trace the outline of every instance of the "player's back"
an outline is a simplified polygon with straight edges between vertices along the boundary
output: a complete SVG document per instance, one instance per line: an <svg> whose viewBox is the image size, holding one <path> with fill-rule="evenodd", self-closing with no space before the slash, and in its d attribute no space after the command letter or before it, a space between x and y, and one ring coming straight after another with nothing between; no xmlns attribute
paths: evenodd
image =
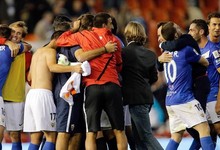
<svg viewBox="0 0 220 150"><path fill-rule="evenodd" d="M31 87L35 89L45 89L52 90L52 74L49 69L47 60L49 56L51 51L54 51L54 49L46 47L45 47L38 49L34 54L32 58L30 71L31 75L31 79L32 83Z"/></svg>
<svg viewBox="0 0 220 150"><path fill-rule="evenodd" d="M190 64L192 62L197 62L200 58L200 56L195 53L192 48L187 46L188 47L186 47L179 51L175 51L171 54L173 54L173 59L170 63L165 63L164 66L165 75L167 82L168 86L168 90L166 100L166 105L174 105L181 104L185 103L194 99L192 91L192 68Z"/></svg>

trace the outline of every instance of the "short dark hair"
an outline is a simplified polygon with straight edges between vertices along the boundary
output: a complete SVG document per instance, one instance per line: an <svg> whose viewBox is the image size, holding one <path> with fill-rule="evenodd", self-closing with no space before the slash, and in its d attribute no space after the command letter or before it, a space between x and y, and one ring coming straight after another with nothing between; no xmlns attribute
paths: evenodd
<svg viewBox="0 0 220 150"><path fill-rule="evenodd" d="M115 17L112 16L111 19L112 17L112 24L113 26L112 33L115 34L117 33L117 22L115 18Z"/></svg>
<svg viewBox="0 0 220 150"><path fill-rule="evenodd" d="M206 21L202 19L194 19L191 23L192 25L192 23L196 24L196 25L199 29L203 29L204 30L204 34L206 37L209 33L208 26Z"/></svg>
<svg viewBox="0 0 220 150"><path fill-rule="evenodd" d="M209 25L211 18L220 18L220 13L218 12L213 12L209 14L207 18L207 22Z"/></svg>
<svg viewBox="0 0 220 150"><path fill-rule="evenodd" d="M7 27L9 26L5 24L4 25L0 25L0 37L2 37L8 39L10 38L11 34L11 28Z"/></svg>
<svg viewBox="0 0 220 150"><path fill-rule="evenodd" d="M162 21L157 24L157 29L161 27L162 26L167 23L166 21Z"/></svg>
<svg viewBox="0 0 220 150"><path fill-rule="evenodd" d="M102 28L102 25L105 24L107 25L109 17L110 19L111 17L108 13L102 12L98 13L97 13L94 18L93 25L93 26L98 28Z"/></svg>
<svg viewBox="0 0 220 150"><path fill-rule="evenodd" d="M70 24L72 21L70 18L64 15L60 15L56 16L53 22L53 27L55 31L61 30L62 31L66 31L70 29L71 28Z"/></svg>
<svg viewBox="0 0 220 150"><path fill-rule="evenodd" d="M52 34L51 39L51 40L55 39L59 39L57 38L63 33L65 32L63 31L59 31L61 30L57 31L56 31Z"/></svg>
<svg viewBox="0 0 220 150"><path fill-rule="evenodd" d="M93 22L94 16L91 14L87 13L85 14L84 14L79 17L78 16L78 20L80 20L80 26L79 30L90 30L93 26Z"/></svg>
<svg viewBox="0 0 220 150"><path fill-rule="evenodd" d="M174 23L172 22L168 22L162 26L161 33L164 39L168 41L171 41L175 39L176 31L177 33L175 26L174 28Z"/></svg>

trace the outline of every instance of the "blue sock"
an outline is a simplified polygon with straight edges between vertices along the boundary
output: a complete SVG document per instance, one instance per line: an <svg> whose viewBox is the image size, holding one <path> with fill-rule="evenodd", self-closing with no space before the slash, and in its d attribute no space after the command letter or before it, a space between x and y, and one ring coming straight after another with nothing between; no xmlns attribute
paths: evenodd
<svg viewBox="0 0 220 150"><path fill-rule="evenodd" d="M202 147L202 149L207 150L214 150L215 149L214 146L213 142L210 136L206 136L208 137L204 137L200 138L200 142Z"/></svg>
<svg viewBox="0 0 220 150"><path fill-rule="evenodd" d="M179 145L180 144L176 142L172 139L171 138L166 148L166 150L177 150L177 149Z"/></svg>
<svg viewBox="0 0 220 150"><path fill-rule="evenodd" d="M22 146L21 142L13 142L12 145L12 150L22 150Z"/></svg>
<svg viewBox="0 0 220 150"><path fill-rule="evenodd" d="M201 146L200 142L194 139L189 149L190 150L198 150L202 147Z"/></svg>
<svg viewBox="0 0 220 150"><path fill-rule="evenodd" d="M41 145L38 145L30 143L29 148L28 146L28 150L38 150L40 146Z"/></svg>
<svg viewBox="0 0 220 150"><path fill-rule="evenodd" d="M2 150L2 143L0 143L0 150Z"/></svg>
<svg viewBox="0 0 220 150"><path fill-rule="evenodd" d="M55 143L49 142L46 141L44 145L42 150L55 150Z"/></svg>

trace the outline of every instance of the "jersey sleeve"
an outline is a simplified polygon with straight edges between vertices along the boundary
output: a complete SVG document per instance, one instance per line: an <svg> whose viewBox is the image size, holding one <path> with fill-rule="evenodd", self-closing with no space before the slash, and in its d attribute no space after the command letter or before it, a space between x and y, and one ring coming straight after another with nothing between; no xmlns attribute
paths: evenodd
<svg viewBox="0 0 220 150"><path fill-rule="evenodd" d="M211 50L211 58L213 59L213 63L216 68L220 68L220 54L219 50Z"/></svg>
<svg viewBox="0 0 220 150"><path fill-rule="evenodd" d="M171 52L180 49L178 50L182 49L178 47L178 43L179 41L178 40L180 39L171 41L162 42L159 47L163 49L163 50L170 51Z"/></svg>
<svg viewBox="0 0 220 150"><path fill-rule="evenodd" d="M23 43L18 43L20 44L20 48L18 54L20 54L24 51L24 47Z"/></svg>
<svg viewBox="0 0 220 150"><path fill-rule="evenodd" d="M59 47L67 47L71 46L80 45L78 44L77 35L79 34L75 33L74 34L70 31L67 31L62 34L60 36L56 41L56 45Z"/></svg>
<svg viewBox="0 0 220 150"><path fill-rule="evenodd" d="M199 55L197 51L191 47L186 47L186 56L185 54L186 59L189 63L194 62L198 62L200 60L201 56L202 55Z"/></svg>
<svg viewBox="0 0 220 150"><path fill-rule="evenodd" d="M5 43L7 39L2 37L1 37L0 38L0 45L6 44Z"/></svg>
<svg viewBox="0 0 220 150"><path fill-rule="evenodd" d="M178 51L182 49L187 46L191 46L192 47L200 54L201 54L199 47L197 43L192 37L192 36L188 34L185 34L181 36L177 39L172 41L167 41L160 44L160 48L162 48L164 50L172 52L173 51Z"/></svg>
<svg viewBox="0 0 220 150"><path fill-rule="evenodd" d="M162 48L164 50L172 52L174 51L178 51L187 46L188 42L189 39L184 35L180 36L178 39L171 41L167 41L160 44L160 48Z"/></svg>

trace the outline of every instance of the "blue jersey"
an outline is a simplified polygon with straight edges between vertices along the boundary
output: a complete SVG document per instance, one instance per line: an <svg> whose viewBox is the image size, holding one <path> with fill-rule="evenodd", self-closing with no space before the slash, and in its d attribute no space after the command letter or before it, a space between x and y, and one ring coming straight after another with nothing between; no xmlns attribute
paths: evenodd
<svg viewBox="0 0 220 150"><path fill-rule="evenodd" d="M0 45L0 96L2 96L2 89L7 78L8 73L10 69L11 64L14 58L12 57L11 56L11 51L8 46L4 45ZM20 54L22 50L23 52L23 44L21 44L21 48L20 48L19 52Z"/></svg>
<svg viewBox="0 0 220 150"><path fill-rule="evenodd" d="M216 101L217 99L218 90L219 84L219 72L217 70L220 66L220 52L219 54L220 47L220 43L214 43L210 41L208 41L204 48L201 48L201 52L203 57L207 59L209 61L209 65L207 69L207 73L210 81L211 90L209 96L208 94L207 102Z"/></svg>
<svg viewBox="0 0 220 150"><path fill-rule="evenodd" d="M53 83L53 91L55 102L61 99L59 94L61 89L68 79L69 79L71 75L70 71L69 73L56 73L54 74ZM67 57L70 62L77 62L77 59L76 59L74 54L76 50L80 48L79 46L74 46L72 47L63 47L58 50L57 49L57 54L63 54Z"/></svg>
<svg viewBox="0 0 220 150"><path fill-rule="evenodd" d="M168 89L166 97L166 104L167 106L174 105L182 104L190 101L194 99L193 93L192 90L192 68L190 64L190 63L194 62L198 62L201 57L196 51L194 51L192 47L187 46L181 50L172 52L173 59L172 61L168 63L164 63L164 71L166 79L168 85Z"/></svg>

